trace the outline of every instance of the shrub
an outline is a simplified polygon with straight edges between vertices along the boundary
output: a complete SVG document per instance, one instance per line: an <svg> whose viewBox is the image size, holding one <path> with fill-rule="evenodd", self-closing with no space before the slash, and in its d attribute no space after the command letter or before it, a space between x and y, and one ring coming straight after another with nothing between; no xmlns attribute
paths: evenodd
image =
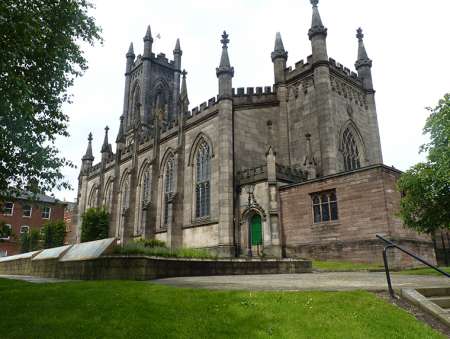
<svg viewBox="0 0 450 339"><path fill-rule="evenodd" d="M41 248L40 239L41 241L40 232L34 229L29 232L23 233L22 233L20 237L21 253L25 253L27 252L39 250Z"/></svg>
<svg viewBox="0 0 450 339"><path fill-rule="evenodd" d="M157 239L140 239L134 242L137 244L141 244L145 247L149 248L160 247L166 247L166 246L165 242Z"/></svg>
<svg viewBox="0 0 450 339"><path fill-rule="evenodd" d="M20 236L20 241L21 253L25 253L30 251L30 235L27 231L26 233L22 233Z"/></svg>
<svg viewBox="0 0 450 339"><path fill-rule="evenodd" d="M131 242L122 247L118 246L114 248L114 253L118 254L133 255L142 255L162 257L183 258L189 258L210 259L217 258L206 250L202 249L186 248L172 249L165 247L159 246L152 247L148 247L144 246L143 241L138 241L134 242Z"/></svg>
<svg viewBox="0 0 450 339"><path fill-rule="evenodd" d="M50 248L62 246L64 245L64 239L66 231L66 226L64 221L55 221L53 222L48 222L44 225L42 229L43 247L46 248Z"/></svg>
<svg viewBox="0 0 450 339"><path fill-rule="evenodd" d="M85 242L97 240L104 239L108 237L109 225L109 214L105 209L101 208L90 208L82 215L81 238L81 242Z"/></svg>

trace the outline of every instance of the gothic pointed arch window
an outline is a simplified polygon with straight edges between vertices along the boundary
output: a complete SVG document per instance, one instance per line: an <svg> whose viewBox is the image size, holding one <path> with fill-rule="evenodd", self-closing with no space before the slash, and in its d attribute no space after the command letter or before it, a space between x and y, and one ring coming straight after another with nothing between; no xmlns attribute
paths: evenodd
<svg viewBox="0 0 450 339"><path fill-rule="evenodd" d="M150 167L147 167L143 174L141 183L142 191L142 204L143 206L148 204L151 200L151 192L150 194L151 188L151 176Z"/></svg>
<svg viewBox="0 0 450 339"><path fill-rule="evenodd" d="M360 155L357 143L355 138L350 128L348 126L344 132L342 138L342 149L344 164L345 171L349 171L357 169L361 167Z"/></svg>
<svg viewBox="0 0 450 339"><path fill-rule="evenodd" d="M91 190L88 201L88 208L93 208L97 207L98 188L98 187L96 184Z"/></svg>
<svg viewBox="0 0 450 339"><path fill-rule="evenodd" d="M111 212L112 206L112 193L113 183L111 182L109 182L106 187L103 200L103 205L105 209L109 212Z"/></svg>
<svg viewBox="0 0 450 339"><path fill-rule="evenodd" d="M121 203L122 211L127 210L129 207L129 183L128 176L124 181L122 186L121 195Z"/></svg>
<svg viewBox="0 0 450 339"><path fill-rule="evenodd" d="M138 120L140 117L141 97L141 93L139 84L136 84L133 91L132 97L131 116L132 117L130 122Z"/></svg>
<svg viewBox="0 0 450 339"><path fill-rule="evenodd" d="M164 174L164 225L167 225L169 222L169 205L171 202L174 190L174 158L172 154L170 154L166 163Z"/></svg>
<svg viewBox="0 0 450 339"><path fill-rule="evenodd" d="M195 214L196 218L203 218L209 216L210 212L210 194L211 158L211 152L209 144L203 139L199 143L196 154L195 159L195 193L196 197L195 202Z"/></svg>

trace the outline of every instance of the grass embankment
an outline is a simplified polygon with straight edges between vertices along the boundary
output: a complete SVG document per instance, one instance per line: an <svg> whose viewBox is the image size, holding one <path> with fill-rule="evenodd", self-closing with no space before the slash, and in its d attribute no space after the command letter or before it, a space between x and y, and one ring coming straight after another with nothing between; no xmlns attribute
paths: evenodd
<svg viewBox="0 0 450 339"><path fill-rule="evenodd" d="M442 274L438 272L433 269L429 268L416 268L414 269L410 269L397 272L397 273L409 275L426 275L443 276ZM450 274L450 267L438 267L445 272Z"/></svg>
<svg viewBox="0 0 450 339"><path fill-rule="evenodd" d="M208 259L216 259L217 257L213 255L208 251L203 249L185 248L181 248L171 249L165 246L165 243L160 241L154 240L148 241L141 241L131 242L122 247L123 246L116 246L113 252L114 254L131 255L139 255L154 256L170 258L185 258Z"/></svg>
<svg viewBox="0 0 450 339"><path fill-rule="evenodd" d="M270 338L409 338L444 338L442 336L404 311L367 292L247 292L194 290L162 286L144 282L116 281L72 282L52 284L35 284L0 279L0 301L2 314L0 318L0 338L9 338Z"/></svg>
<svg viewBox="0 0 450 339"><path fill-rule="evenodd" d="M374 271L385 270L383 265L360 263L356 263L340 261L313 261L312 263L314 271L315 270L321 271L336 272L367 271ZM424 268L420 268L408 269L400 271L391 271L395 273L410 275L431 275L442 276L440 273L430 268ZM440 269L450 274L450 267L440 267Z"/></svg>

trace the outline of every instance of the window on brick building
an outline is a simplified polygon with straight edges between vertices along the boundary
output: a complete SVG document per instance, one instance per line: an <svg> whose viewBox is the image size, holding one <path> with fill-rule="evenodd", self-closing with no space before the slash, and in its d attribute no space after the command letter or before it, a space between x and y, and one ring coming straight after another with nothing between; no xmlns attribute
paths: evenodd
<svg viewBox="0 0 450 339"><path fill-rule="evenodd" d="M28 204L24 205L23 206L23 217L31 217L32 213L32 206Z"/></svg>
<svg viewBox="0 0 450 339"><path fill-rule="evenodd" d="M42 209L41 215L43 219L50 219L51 212L51 208L47 206L43 206Z"/></svg>
<svg viewBox="0 0 450 339"><path fill-rule="evenodd" d="M27 225L22 225L20 228L20 232L21 234L25 233L29 233L29 226Z"/></svg>
<svg viewBox="0 0 450 339"><path fill-rule="evenodd" d="M0 250L0 257L6 257L8 254L7 250Z"/></svg>
<svg viewBox="0 0 450 339"><path fill-rule="evenodd" d="M319 192L311 194L313 214L314 223L329 222L329 221L338 220L338 209L336 192L334 189L329 191Z"/></svg>
<svg viewBox="0 0 450 339"><path fill-rule="evenodd" d="M3 240L9 240L12 233L12 226L9 224L4 224L3 228L1 229L0 230L0 239Z"/></svg>
<svg viewBox="0 0 450 339"><path fill-rule="evenodd" d="M8 216L12 216L13 214L14 207L14 203L12 202L5 202L3 206L3 214Z"/></svg>

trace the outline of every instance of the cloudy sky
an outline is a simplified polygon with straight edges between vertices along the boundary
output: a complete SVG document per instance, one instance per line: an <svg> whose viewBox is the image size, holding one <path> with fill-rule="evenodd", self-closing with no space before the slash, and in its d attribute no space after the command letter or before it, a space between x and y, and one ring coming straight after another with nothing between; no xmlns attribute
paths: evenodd
<svg viewBox="0 0 450 339"><path fill-rule="evenodd" d="M97 162L100 158L100 150L106 124L110 127L110 140L115 141L123 104L125 57L130 42L134 43L136 55L143 52L143 38L147 25L151 24L154 40L153 49L155 53L164 53L171 58L176 39L180 37L183 54L182 67L188 71L188 89L191 106L196 106L217 94L217 80L215 71L220 59L220 35L225 28L230 35L229 55L235 70L234 87L266 86L273 84L273 67L270 57L277 31L281 32L285 47L289 51L288 67L311 54L311 49L307 34L311 20L311 6L308 0L166 0L129 0L125 1L93 0L96 7L91 13L103 30L104 45L84 48L90 67L83 77L77 80L70 92L74 95L72 104L65 106L65 113L70 116L69 138L58 140L58 146L64 156L79 166L87 144L87 135L91 130L94 136L93 149ZM426 141L421 132L427 115L426 106L434 106L445 93L450 91L450 54L448 14L450 10L450 0L339 0L321 0L319 7L324 24L328 29L328 55L353 70L357 52L356 28L360 26L364 29L366 46L369 56L373 61L373 74L384 160L385 164L404 170L424 157L418 154L418 147ZM64 173L75 189L79 169L65 169ZM73 191L54 192L59 199L74 200L77 193Z"/></svg>

